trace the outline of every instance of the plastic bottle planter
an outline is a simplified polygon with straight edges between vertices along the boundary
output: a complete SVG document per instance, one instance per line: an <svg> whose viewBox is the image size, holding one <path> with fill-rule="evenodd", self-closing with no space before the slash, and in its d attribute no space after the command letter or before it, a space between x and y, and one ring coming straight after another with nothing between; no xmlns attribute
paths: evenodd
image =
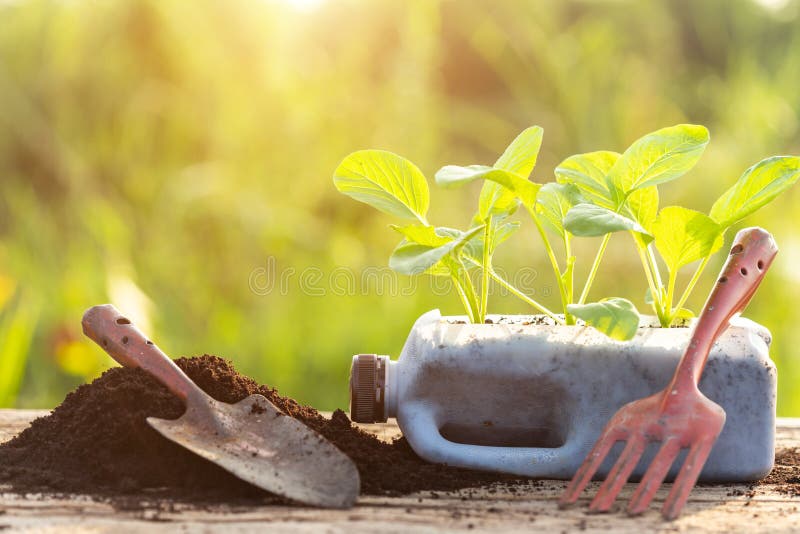
<svg viewBox="0 0 800 534"><path fill-rule="evenodd" d="M397 362L377 355L355 355L351 380L351 411L354 422L378 422L394 416L416 454L429 461L461 467L505 472L525 476L570 479L610 418L623 404L653 394L667 384L689 339L692 328L643 328L631 342L616 342L587 327L537 325L535 317L490 317L495 324L457 324L462 318L441 316L437 309L418 318ZM706 481L743 481L763 478L773 467L777 373L768 355L769 331L752 321L737 318L713 347L700 386L702 392L725 409L727 421L700 478ZM641 476L643 466L648 466L656 449L648 450L633 475ZM605 477L618 453L614 450L598 473ZM680 466L685 451L675 464Z"/></svg>

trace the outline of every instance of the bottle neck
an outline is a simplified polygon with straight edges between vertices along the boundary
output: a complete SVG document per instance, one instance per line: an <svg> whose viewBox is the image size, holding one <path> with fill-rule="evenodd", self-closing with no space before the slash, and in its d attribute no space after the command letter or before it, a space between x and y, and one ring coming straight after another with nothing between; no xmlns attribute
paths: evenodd
<svg viewBox="0 0 800 534"><path fill-rule="evenodd" d="M384 403L385 417L392 418L397 416L399 393L399 362L386 359L387 364L385 373L385 384L383 393L385 401Z"/></svg>
<svg viewBox="0 0 800 534"><path fill-rule="evenodd" d="M399 375L397 367L398 362L391 361L388 356L373 354L358 354L353 356L350 379L350 417L353 422L362 423L381 423L386 421L388 417L396 417L399 391Z"/></svg>

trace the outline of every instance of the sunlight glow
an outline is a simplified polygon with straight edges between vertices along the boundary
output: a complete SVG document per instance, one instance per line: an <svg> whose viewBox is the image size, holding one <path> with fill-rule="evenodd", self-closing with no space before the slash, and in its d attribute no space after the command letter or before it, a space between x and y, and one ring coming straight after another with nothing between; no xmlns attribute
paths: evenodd
<svg viewBox="0 0 800 534"><path fill-rule="evenodd" d="M310 12L315 10L319 8L326 0L278 0L279 2L284 4L299 12Z"/></svg>
<svg viewBox="0 0 800 534"><path fill-rule="evenodd" d="M789 4L789 0L755 0L755 3L768 10L775 11L780 11Z"/></svg>

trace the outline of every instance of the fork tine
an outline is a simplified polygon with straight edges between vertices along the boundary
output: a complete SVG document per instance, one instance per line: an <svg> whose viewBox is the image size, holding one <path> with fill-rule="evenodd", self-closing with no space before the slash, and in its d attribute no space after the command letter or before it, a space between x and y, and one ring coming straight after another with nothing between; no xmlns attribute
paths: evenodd
<svg viewBox="0 0 800 534"><path fill-rule="evenodd" d="M559 508L564 508L576 502L580 495L604 460L609 451L616 442L624 438L624 434L614 427L607 427L573 477L559 501Z"/></svg>
<svg viewBox="0 0 800 534"><path fill-rule="evenodd" d="M628 515L637 515L643 513L649 506L658 489L661 485L669 470L680 452L681 448L680 443L678 439L673 438L666 441L659 450L644 475L631 498L628 508Z"/></svg>
<svg viewBox="0 0 800 534"><path fill-rule="evenodd" d="M712 449L715 439L705 439L692 446L676 478L672 488L662 508L662 516L668 520L672 520L678 517L689 496Z"/></svg>
<svg viewBox="0 0 800 534"><path fill-rule="evenodd" d="M589 507L590 512L606 512L611 508L619 493L638 463L646 447L646 442L640 435L630 437L624 449L594 498Z"/></svg>

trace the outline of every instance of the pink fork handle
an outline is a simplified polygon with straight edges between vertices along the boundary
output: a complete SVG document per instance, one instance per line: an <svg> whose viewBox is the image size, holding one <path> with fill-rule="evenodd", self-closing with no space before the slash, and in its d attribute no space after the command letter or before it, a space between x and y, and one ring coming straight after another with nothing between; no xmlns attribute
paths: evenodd
<svg viewBox="0 0 800 534"><path fill-rule="evenodd" d="M676 388L696 387L705 365L709 352L718 336L727 328L730 319L745 308L752 297L773 261L778 251L778 247L771 235L761 228L754 227L740 230L734 239L730 254L709 297L699 318L690 342L678 366L673 383L667 391L672 391Z"/></svg>
<svg viewBox="0 0 800 534"><path fill-rule="evenodd" d="M204 394L176 364L150 341L124 316L113 305L107 304L90 308L84 315L82 322L84 334L104 349L112 358L125 367L140 367L162 383L185 403L191 395Z"/></svg>

